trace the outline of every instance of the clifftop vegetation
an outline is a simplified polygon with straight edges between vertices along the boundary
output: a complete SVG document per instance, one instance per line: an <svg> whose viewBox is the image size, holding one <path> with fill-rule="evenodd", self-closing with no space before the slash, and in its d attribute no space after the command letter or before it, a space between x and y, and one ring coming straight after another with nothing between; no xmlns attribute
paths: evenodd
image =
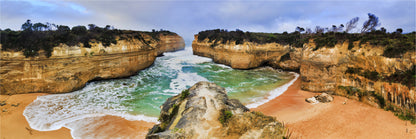
<svg viewBox="0 0 416 139"><path fill-rule="evenodd" d="M308 28L297 27L294 32L290 33L286 32L280 33L266 33L244 32L238 29L235 31L229 31L222 29L218 29L202 31L198 33L198 42L206 39L210 42L213 42L212 48L221 43L223 44L234 40L236 44L242 44L246 41L262 44L267 43L277 43L285 45L288 44L297 47L301 47L311 39L315 42L316 46L315 50L316 50L322 47L333 47L338 43L342 43L346 41L349 43L349 50L354 47L353 41L359 41L359 47L367 43L377 46L385 47L383 55L387 57L394 58L400 57L408 51L415 50L416 46L415 44L416 40L416 32L402 34L403 30L400 28L395 31L390 33L386 31L386 29L382 27L378 30L375 28L380 25L378 17L377 18L374 14L368 13L369 19L365 21L361 29L361 33L350 33L357 25L359 18L356 17L347 22L345 26L342 24L338 26L334 25L329 28L323 28L317 25L314 31L312 29Z"/></svg>
<svg viewBox="0 0 416 139"><path fill-rule="evenodd" d="M63 25L58 25L47 23L45 24L41 23L37 23L33 24L29 19L21 26L22 31L15 31L8 29L0 30L1 35L0 36L1 39L0 42L2 45L2 50L22 51L26 57L31 57L39 55L38 50L45 50L47 57L50 57L54 47L62 43L69 46L73 46L82 43L84 47L91 47L90 42L101 42L105 46L109 46L112 44L117 44L117 40L139 39L144 43L148 45L150 43L148 39L147 41L143 38L143 34L146 34L152 37L153 40L158 41L161 34L165 35L170 34L176 34L169 31L163 30L158 31L154 30L151 32L136 31L113 29L115 28L109 25L103 27L99 27L93 24L89 24L88 28L84 26L76 26L72 27L72 29L67 26Z"/></svg>

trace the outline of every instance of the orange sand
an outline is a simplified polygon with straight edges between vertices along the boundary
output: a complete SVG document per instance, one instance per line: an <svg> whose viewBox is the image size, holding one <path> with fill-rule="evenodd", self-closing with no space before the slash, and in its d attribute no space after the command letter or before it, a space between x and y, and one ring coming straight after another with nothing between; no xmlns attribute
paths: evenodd
<svg viewBox="0 0 416 139"><path fill-rule="evenodd" d="M1 125L0 132L0 139L28 139L26 138L35 139L57 139L55 138L63 139L72 138L70 130L66 128L62 128L58 130L52 131L39 131L31 129L23 114L25 107L35 100L38 96L47 94L37 93L35 94L26 94L7 96L9 95L0 95L0 101L6 101L7 105L3 106L0 106L0 113L1 117L0 121ZM109 138L114 138L119 137L123 138L127 137L136 138L144 138L148 131L148 129L152 127L155 124L143 121L131 121L115 116L104 116L94 118L94 120L98 122L97 126L89 126L85 127L80 131L90 131L85 133L84 137ZM10 105L12 104L20 104L16 107ZM4 109L8 112L3 112Z"/></svg>
<svg viewBox="0 0 416 139"><path fill-rule="evenodd" d="M6 95L0 95L0 101L6 100L7 105L0 106L1 111L0 112L1 117L0 124L1 122L0 135L0 139L25 139L29 138L34 139L53 139L57 138L64 139L71 139L70 129L64 128L54 131L39 131L31 129L23 114L25 107L35 100L39 96L44 94L36 93L38 94L32 94L14 95L10 96ZM13 104L19 104L17 107L10 105ZM2 111L7 110L7 113Z"/></svg>
<svg viewBox="0 0 416 139"><path fill-rule="evenodd" d="M300 81L299 79L292 84L285 93L273 100L252 110L256 111L260 111L267 115L275 116L279 121L283 121L292 133L292 138L303 138L307 139L316 138L362 138L366 139L373 138L377 139L382 138L402 138L416 139L416 125L411 125L409 122L401 120L391 112L385 111L383 109L375 108L363 103L343 97L338 96L334 96L334 101L329 103L324 103L312 104L305 102L305 98L314 96L318 94L300 90Z"/></svg>
<svg viewBox="0 0 416 139"><path fill-rule="evenodd" d="M260 111L267 115L275 116L279 121L284 121L285 125L289 128L293 138L367 138L403 138L416 139L416 125L412 125L408 122L399 119L390 112L375 108L357 101L348 99L343 97L335 96L334 101L329 103L308 104L303 99L317 94L300 90L300 81L299 79L292 85L291 85L285 93L273 100L252 110ZM34 101L37 96L46 94L37 94L26 94L9 96L5 95L0 95L0 101L6 100L7 105L0 106L1 122L0 135L0 139L21 138L41 139L56 138L64 139L71 138L70 129L64 128L54 131L38 131L31 129L22 113L27 105ZM84 127L92 132L88 132L85 136L92 137L101 137L105 136L108 138L125 136L124 137L144 138L148 130L154 124L141 121L129 121L119 117L113 116L95 117L100 126ZM20 103L16 108L10 104L17 104ZM2 111L7 109L7 113Z"/></svg>

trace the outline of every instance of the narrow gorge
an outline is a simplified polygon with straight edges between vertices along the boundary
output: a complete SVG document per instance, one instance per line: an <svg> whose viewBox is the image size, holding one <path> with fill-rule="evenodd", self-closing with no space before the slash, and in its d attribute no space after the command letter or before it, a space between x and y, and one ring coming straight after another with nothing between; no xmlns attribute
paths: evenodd
<svg viewBox="0 0 416 139"><path fill-rule="evenodd" d="M81 43L71 46L62 43L57 46L53 47L50 57L45 56L46 51L40 50L38 55L34 57L26 57L23 51L2 50L0 54L0 91L2 95L7 95L27 93L64 93L74 91L84 87L87 82L94 80L121 78L130 76L135 74L139 71L152 65L156 57L164 52L174 51L184 49L185 45L183 38L174 33L164 34L159 34L155 37L145 33L140 33L140 37L124 38L118 37L116 45L113 43L108 46L104 46L102 42L97 41L89 42L90 47L86 47Z"/></svg>
<svg viewBox="0 0 416 139"><path fill-rule="evenodd" d="M402 112L409 111L413 114L416 110L415 98L416 99L414 79L415 72L416 56L414 51L405 51L398 58L384 56L386 47L380 44L373 44L369 42L351 41L346 40L335 42L331 48L328 42L322 46L318 46L317 38L313 39L307 39L303 42L299 41L290 43L281 43L273 42L259 43L252 41L244 40L227 40L227 34L222 37L217 37L223 35L219 33L209 36L198 37L201 33L196 35L192 44L193 52L196 55L212 58L214 62L221 63L239 69L249 69L264 66L269 66L284 70L300 72L301 86L302 90L317 92L325 92L348 97L362 101L373 106ZM414 46L414 42L409 46Z"/></svg>

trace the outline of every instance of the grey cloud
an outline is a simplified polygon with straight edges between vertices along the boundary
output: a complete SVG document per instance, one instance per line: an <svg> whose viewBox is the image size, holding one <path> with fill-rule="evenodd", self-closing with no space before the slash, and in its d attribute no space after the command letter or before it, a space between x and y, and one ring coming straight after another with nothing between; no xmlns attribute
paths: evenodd
<svg viewBox="0 0 416 139"><path fill-rule="evenodd" d="M356 0L350 1L333 0L291 1L286 0L280 1L272 1L264 0L260 1L248 0L238 0L210 1L204 0L200 1L182 0L146 0L134 1L130 0L118 1L107 0L103 1L88 0L88 1L75 0L68 3L83 7L88 12L86 13L72 8L60 2L45 1L62 7L52 10L48 10L40 6L35 6L24 2L16 3L8 3L1 0L1 12L0 16L2 20L0 27L3 28L16 24L20 25L27 19L38 18L37 22L50 22L69 25L85 25L91 23L101 26L109 24L122 29L146 30L157 29L167 29L178 33L183 36L186 40L192 40L192 35L202 30L218 28L233 30L237 28L252 31L273 32L294 31L295 27L299 26L313 28L318 25L322 27L328 27L332 25L344 24L353 17L359 16L361 25L367 18L367 13L373 13L380 17L383 26L392 31L399 27L403 28L406 31L414 31L415 19L415 1L372 1L374 0L360 1Z"/></svg>

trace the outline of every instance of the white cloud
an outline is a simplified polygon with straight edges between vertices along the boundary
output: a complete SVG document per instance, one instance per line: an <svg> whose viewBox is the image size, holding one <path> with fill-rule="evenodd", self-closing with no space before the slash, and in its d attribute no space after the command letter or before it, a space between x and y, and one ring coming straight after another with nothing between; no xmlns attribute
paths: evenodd
<svg viewBox="0 0 416 139"><path fill-rule="evenodd" d="M138 30L165 29L175 31L189 40L193 39L193 35L200 31L210 29L221 28L230 30L241 29L245 31L258 32L293 32L297 26L308 28L315 28L315 26L328 27L335 25L344 24L353 17L360 16L360 21L357 27L361 27L362 23L367 19L367 13L373 13L379 16L383 27L386 27L388 31L393 31L397 28L401 27L406 31L415 31L415 1L330 1L326 0L318 1L291 1L285 0L281 1L267 0L258 1L250 0L237 0L213 1L161 0L153 1L147 0L135 1L131 0L119 1L105 0L107 1L89 0L85 1L77 0L73 1L0 1L0 17L1 19L0 28L7 28L20 29L20 25L27 19L32 19L33 22L48 22L73 26L76 25L85 25L92 23L101 26L112 25L117 28Z"/></svg>

